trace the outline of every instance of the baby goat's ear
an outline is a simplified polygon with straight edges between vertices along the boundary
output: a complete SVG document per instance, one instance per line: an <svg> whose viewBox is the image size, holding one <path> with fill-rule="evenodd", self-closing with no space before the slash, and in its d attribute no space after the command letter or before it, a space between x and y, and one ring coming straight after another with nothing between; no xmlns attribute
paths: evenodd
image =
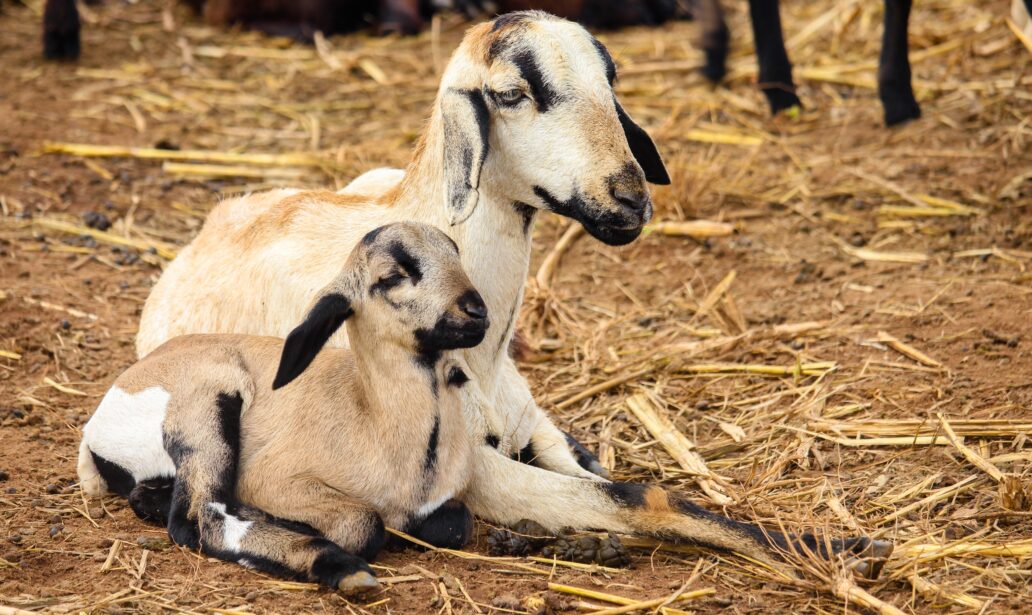
<svg viewBox="0 0 1032 615"><path fill-rule="evenodd" d="M305 320L290 333L285 341L278 370L272 385L273 391L288 384L300 375L311 363L328 340L346 320L354 313L349 299L338 292L332 292L322 296L310 311Z"/></svg>
<svg viewBox="0 0 1032 615"><path fill-rule="evenodd" d="M444 126L444 162L450 225L462 224L473 213L478 201L481 169L488 152L488 135L490 119L482 93L478 90L453 88L446 91L441 101Z"/></svg>
<svg viewBox="0 0 1032 615"><path fill-rule="evenodd" d="M646 180L650 183L661 185L669 185L671 182L666 168L654 143L647 133L630 118L618 102L614 100L619 119L632 153L634 157L645 173Z"/></svg>

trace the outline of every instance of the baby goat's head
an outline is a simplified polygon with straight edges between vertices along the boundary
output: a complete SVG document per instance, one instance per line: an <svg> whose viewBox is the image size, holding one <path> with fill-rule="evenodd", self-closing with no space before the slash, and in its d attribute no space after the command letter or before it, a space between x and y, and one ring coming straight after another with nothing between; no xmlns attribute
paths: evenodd
<svg viewBox="0 0 1032 615"><path fill-rule="evenodd" d="M427 361L446 350L474 347L482 341L489 324L486 305L463 270L456 244L440 229L420 223L402 222L380 227L368 233L353 250L342 272L321 292L304 321L287 336L273 389L286 385L305 370L328 340L345 321L353 316L357 330L348 331L353 342L358 338L385 345L394 344L412 352L419 361Z"/></svg>
<svg viewBox="0 0 1032 615"><path fill-rule="evenodd" d="M613 91L616 68L607 49L581 26L538 11L511 13L470 29L446 70L439 94L445 139L444 152L452 225L469 218L477 203L481 187L522 206L548 210L578 220L595 237L610 245L622 245L635 239L652 214L652 203L646 183L669 184L669 176L655 146L647 134L626 115ZM493 170L481 175L484 166Z"/></svg>

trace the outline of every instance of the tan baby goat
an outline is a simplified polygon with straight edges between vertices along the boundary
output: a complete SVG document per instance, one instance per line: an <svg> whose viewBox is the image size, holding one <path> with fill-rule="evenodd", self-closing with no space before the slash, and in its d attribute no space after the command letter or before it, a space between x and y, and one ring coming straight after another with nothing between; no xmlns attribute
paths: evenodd
<svg viewBox="0 0 1032 615"><path fill-rule="evenodd" d="M384 525L400 528L438 546L459 547L469 539L473 514L503 525L529 518L548 529L599 529L658 537L736 552L773 563L785 549L844 554L862 575L876 576L892 545L863 538L824 541L808 534L793 537L714 514L657 486L573 477L511 459L487 442L486 400L477 382L468 378L458 350L480 344L488 325L486 306L463 271L456 245L439 229L415 223L396 223L370 232L352 252L343 271L321 293L303 322L283 342L275 338L237 335L189 335L168 341L118 378L85 428L79 459L79 478L87 495L102 496L108 489L125 496L138 516L165 523L175 542L278 575L315 581L347 591L367 589L377 584L364 560L374 557L384 543ZM345 321L354 351L321 347Z"/></svg>

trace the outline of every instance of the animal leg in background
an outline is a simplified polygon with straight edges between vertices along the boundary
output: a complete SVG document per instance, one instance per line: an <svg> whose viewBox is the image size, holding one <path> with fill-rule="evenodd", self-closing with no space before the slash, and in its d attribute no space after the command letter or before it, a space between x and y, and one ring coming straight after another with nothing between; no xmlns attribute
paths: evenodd
<svg viewBox="0 0 1032 615"><path fill-rule="evenodd" d="M43 25L43 49L44 57L48 59L66 59L71 60L79 57L81 48L80 37L80 17L75 0L47 0L44 10Z"/></svg>
<svg viewBox="0 0 1032 615"><path fill-rule="evenodd" d="M692 5L693 19L697 22L698 34L698 41L694 44L704 51L706 60L703 69L703 75L713 83L719 83L726 74L726 62L729 51L730 35L719 0L694 0Z"/></svg>
<svg viewBox="0 0 1032 615"><path fill-rule="evenodd" d="M394 33L409 35L417 34L422 30L423 22L420 10L420 0L379 0L379 23L380 32L385 34Z"/></svg>
<svg viewBox="0 0 1032 615"><path fill-rule="evenodd" d="M175 542L193 548L199 547L209 555L280 576L316 582L349 593L362 591L378 586L372 571L360 557L349 553L305 524L275 518L256 508L246 506L237 501L236 490L240 435L240 416L244 401L239 391L212 393L208 392L171 402L179 407L172 411L165 427L165 447L176 466L176 476L168 522L168 532Z"/></svg>
<svg viewBox="0 0 1032 615"><path fill-rule="evenodd" d="M778 551L792 550L824 556L841 553L858 573L871 578L877 577L885 560L892 551L892 544L863 537L824 541L810 534L790 536L709 512L686 499L674 495L657 486L622 482L601 482L561 475L514 461L486 446L477 449L473 479L464 499L475 514L490 521L510 525L524 519L534 521L553 532L566 528L586 530L602 530L641 535L739 553L767 563L778 563Z"/></svg>
<svg viewBox="0 0 1032 615"><path fill-rule="evenodd" d="M795 106L802 107L801 102L796 94L792 74L792 68L785 48L778 0L749 0L751 26L753 30L759 70L759 86L767 98L771 112L775 114L782 110Z"/></svg>
<svg viewBox="0 0 1032 615"><path fill-rule="evenodd" d="M878 75L878 91L884 110L884 121L888 127L921 117L921 112L913 92L911 80L911 70L908 55L908 23L912 0L885 0L884 28Z"/></svg>

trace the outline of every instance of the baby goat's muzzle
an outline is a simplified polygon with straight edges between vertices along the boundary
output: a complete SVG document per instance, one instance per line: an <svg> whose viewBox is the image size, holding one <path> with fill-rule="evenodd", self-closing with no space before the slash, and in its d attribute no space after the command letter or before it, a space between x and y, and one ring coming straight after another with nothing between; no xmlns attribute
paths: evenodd
<svg viewBox="0 0 1032 615"><path fill-rule="evenodd" d="M483 340L490 323L488 317L486 305L477 290L469 289L460 296L453 307L445 312L437 321L432 329L420 329L415 333L423 351L439 351L475 347Z"/></svg>

